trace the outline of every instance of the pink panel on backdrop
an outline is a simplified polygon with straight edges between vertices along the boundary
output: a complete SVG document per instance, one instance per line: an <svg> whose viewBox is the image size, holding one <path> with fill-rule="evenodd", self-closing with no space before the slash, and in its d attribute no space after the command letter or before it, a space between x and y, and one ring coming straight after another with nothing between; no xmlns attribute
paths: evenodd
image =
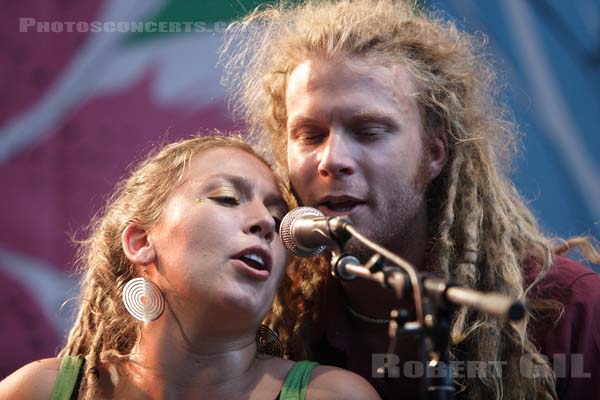
<svg viewBox="0 0 600 400"><path fill-rule="evenodd" d="M21 253L45 260L54 265L69 269L74 249L69 245L68 234L74 233L87 224L90 218L101 206L117 180L134 160L141 158L154 144L187 136L201 129L231 127L223 102L213 104L197 112L191 113L179 108L163 108L153 102L149 94L150 76L135 86L115 95L95 98L76 111L45 139L18 155L0 169L0 182L10 190L3 195L3 206L0 210L0 220L4 228L0 232L0 245L12 248Z"/></svg>
<svg viewBox="0 0 600 400"><path fill-rule="evenodd" d="M95 0L77 2L24 0L3 2L0 20L0 35L2 44L0 48L0 94L0 124L28 108L44 94L69 63L77 50L84 44L87 34L74 32L50 33L39 33L31 29L26 32L20 32L20 18L34 18L38 21L90 21L95 19L100 11L103 1Z"/></svg>

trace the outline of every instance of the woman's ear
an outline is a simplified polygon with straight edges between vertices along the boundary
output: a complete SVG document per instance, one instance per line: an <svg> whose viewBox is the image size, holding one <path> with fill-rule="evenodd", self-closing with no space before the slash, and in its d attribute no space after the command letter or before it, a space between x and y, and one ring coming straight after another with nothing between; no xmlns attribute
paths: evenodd
<svg viewBox="0 0 600 400"><path fill-rule="evenodd" d="M133 223L131 223L122 231L122 247L127 258L135 265L147 265L155 261L156 255L155 249L149 240L146 231Z"/></svg>

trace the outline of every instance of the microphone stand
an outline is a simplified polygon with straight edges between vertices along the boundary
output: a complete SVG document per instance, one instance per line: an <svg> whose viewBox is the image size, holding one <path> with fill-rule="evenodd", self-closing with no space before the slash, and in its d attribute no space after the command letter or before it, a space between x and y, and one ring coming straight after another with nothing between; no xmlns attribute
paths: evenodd
<svg viewBox="0 0 600 400"><path fill-rule="evenodd" d="M452 379L452 373L449 363L448 345L450 336L449 332L452 309L456 306L468 306L495 317L516 321L522 319L525 313L524 305L519 301L498 293L485 293L462 287L459 283L446 281L424 274L418 274L413 266L402 258L373 242L357 231L348 218L336 217L328 220L329 236L328 248L332 249L331 269L332 274L340 279L349 280L359 277L380 283L383 287L393 290L399 300L414 300L416 321L408 321L408 313L397 310L392 311L389 326L390 340L388 350L389 355L395 353L397 336L400 334L411 333L418 335L421 346L422 360L427 367L421 387L421 398L431 400L449 400L455 398L455 389ZM365 265L361 264L357 258L341 252L350 238L355 238L375 253ZM383 376L388 376L386 370Z"/></svg>

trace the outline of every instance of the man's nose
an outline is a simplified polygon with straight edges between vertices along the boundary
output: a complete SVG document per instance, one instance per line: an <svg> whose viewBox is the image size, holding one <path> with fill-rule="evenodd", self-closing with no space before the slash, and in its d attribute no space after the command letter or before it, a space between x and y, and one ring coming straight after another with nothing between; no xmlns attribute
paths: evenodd
<svg viewBox="0 0 600 400"><path fill-rule="evenodd" d="M326 141L324 142L318 167L319 173L322 177L340 178L354 174L356 171L356 165L352 150L352 145L351 140L346 133L337 131L332 131L328 136Z"/></svg>

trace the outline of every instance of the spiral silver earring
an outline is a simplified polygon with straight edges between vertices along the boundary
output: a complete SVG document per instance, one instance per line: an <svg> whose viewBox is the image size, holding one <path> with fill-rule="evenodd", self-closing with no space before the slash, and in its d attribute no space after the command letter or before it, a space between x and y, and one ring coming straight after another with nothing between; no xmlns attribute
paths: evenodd
<svg viewBox="0 0 600 400"><path fill-rule="evenodd" d="M122 295L124 305L128 312L135 318L141 321L148 322L156 320L162 313L164 309L164 297L157 285L141 277L130 280L125 286Z"/></svg>
<svg viewBox="0 0 600 400"><path fill-rule="evenodd" d="M261 354L279 357L283 357L283 347L278 335L272 330L268 326L261 324L258 329L255 340L257 345L257 352Z"/></svg>

